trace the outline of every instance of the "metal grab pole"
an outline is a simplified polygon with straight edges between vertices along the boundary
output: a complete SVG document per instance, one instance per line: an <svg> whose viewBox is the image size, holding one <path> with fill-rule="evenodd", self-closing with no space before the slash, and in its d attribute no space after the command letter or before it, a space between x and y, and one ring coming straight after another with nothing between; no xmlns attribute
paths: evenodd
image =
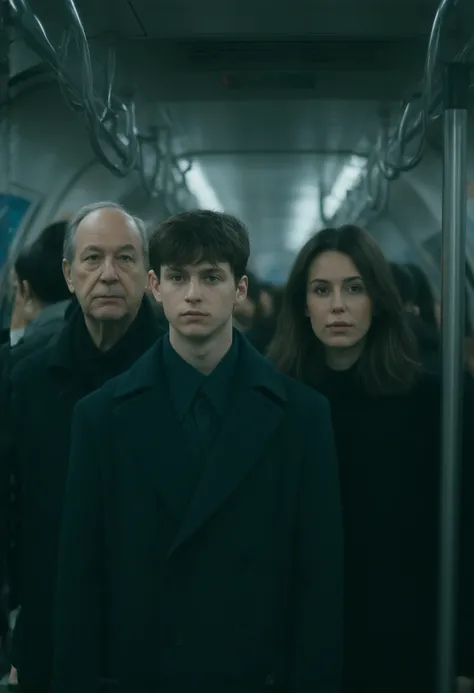
<svg viewBox="0 0 474 693"><path fill-rule="evenodd" d="M9 62L9 43L8 14L9 6L5 0L0 0L0 195L4 195L0 200L0 251L7 247L9 241L10 225L8 200L10 172L10 144L9 137L10 133L9 122L9 73L10 69ZM0 328L5 327L2 323L2 311L8 278L4 269L0 276Z"/></svg>
<svg viewBox="0 0 474 693"><path fill-rule="evenodd" d="M458 571L458 544L461 465L464 313L466 233L467 215L467 134L470 69L466 63L452 63L446 67L444 81L444 155L443 190L442 269L442 438L441 463L441 500L438 635L438 693L453 693L455 689L458 591L457 587Z"/></svg>
<svg viewBox="0 0 474 693"><path fill-rule="evenodd" d="M9 33L7 25L8 13L8 4L4 0L0 0L0 194L8 195L9 179L9 113L8 111L9 101Z"/></svg>

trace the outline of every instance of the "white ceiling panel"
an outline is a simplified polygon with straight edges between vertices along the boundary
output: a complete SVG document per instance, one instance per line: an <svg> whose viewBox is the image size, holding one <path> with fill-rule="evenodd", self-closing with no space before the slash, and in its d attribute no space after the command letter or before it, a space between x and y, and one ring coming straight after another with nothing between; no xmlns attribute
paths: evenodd
<svg viewBox="0 0 474 693"><path fill-rule="evenodd" d="M276 3L271 0L177 0L131 0L134 9L149 36L157 37L168 36L226 35L266 36L273 35L379 36L412 35L429 32L434 12L438 4L437 0L368 0L295 0Z"/></svg>
<svg viewBox="0 0 474 693"><path fill-rule="evenodd" d="M289 259L288 248L319 227L319 188L329 193L353 153L367 154L377 135L379 104L391 104L408 95L422 74L426 43L439 0L293 0L282 3L268 0L81 0L76 3L88 35L95 38L92 51L100 84L106 45L117 47L117 91L137 94L139 126L145 128L165 106L172 120L176 155L193 160L195 177L220 207L242 218L249 226L255 256L271 263L276 257ZM31 0L32 7L53 33L60 34L68 24L67 14L50 0ZM458 41L462 22L458 19L443 31L443 46ZM474 7L472 0L459 0L462 6Z"/></svg>
<svg viewBox="0 0 474 693"><path fill-rule="evenodd" d="M350 105L342 101L271 102L196 103L171 104L168 108L173 125L176 153L194 161L206 190L211 189L220 207L242 218L250 226L254 253L263 254L276 247L284 249L291 234L300 238L319 225L319 190L321 179L329 193L337 176L353 151L364 154L375 136L377 125L377 105L370 102L355 102ZM206 196L204 204L212 206L212 197Z"/></svg>
<svg viewBox="0 0 474 693"><path fill-rule="evenodd" d="M256 149L293 150L320 149L326 151L355 149L362 135L376 132L378 102L312 101L296 101L193 102L173 104L168 108L181 151L227 151Z"/></svg>

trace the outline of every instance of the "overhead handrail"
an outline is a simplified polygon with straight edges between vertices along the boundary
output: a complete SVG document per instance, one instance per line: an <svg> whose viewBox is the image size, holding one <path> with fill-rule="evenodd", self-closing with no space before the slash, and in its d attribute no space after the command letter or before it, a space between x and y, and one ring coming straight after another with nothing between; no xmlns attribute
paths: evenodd
<svg viewBox="0 0 474 693"><path fill-rule="evenodd" d="M14 21L22 30L29 44L42 59L49 64L59 81L62 94L70 107L84 118L88 129L90 142L96 156L114 175L124 177L137 170L143 186L149 195L163 194L168 199L184 188L188 191L186 179L172 150L171 125L152 128L146 135L138 131L134 101L130 100L126 103L113 92L115 72L115 54L109 50L106 67L104 96L100 97L96 94L91 57L87 37L74 0L64 0L72 25L64 32L58 51L54 46L38 16L31 9L27 0L9 0ZM380 131L373 153L369 158L365 175L350 195L351 207L360 209L360 205L354 203L355 198L365 196L367 210L373 214L383 209L388 197L387 181L395 180L400 174L416 167L423 158L428 123L440 117L442 99L440 86L434 86L442 29L447 14L459 0L440 0L430 34L421 89L402 105L402 111L397 127L390 133L387 117L381 118ZM66 68L66 62L73 43L80 54L80 87L75 84ZM474 36L457 56L456 61L465 61L474 46ZM420 135L415 153L410 156L406 154L407 145ZM151 173L147 174L145 148L152 159ZM321 215L325 222L335 221L324 216L322 191L320 197ZM347 211L344 204L334 216L341 216ZM420 104L416 118L411 117L416 104ZM115 154L115 161L110 156L107 147Z"/></svg>
<svg viewBox="0 0 474 693"><path fill-rule="evenodd" d="M372 155L369 157L365 173L359 184L351 193L352 200L358 197L362 204L356 205L352 203L343 204L331 220L332 224L338 219L349 219L354 222L358 221L361 217L368 218L383 211L388 200L389 188L388 183L395 180L403 173L411 170L418 166L424 155L428 125L441 117L443 97L442 79L437 73L442 32L448 13L457 5L459 0L441 0L434 18L429 38L423 77L420 88L412 97L401 104L401 115L395 128L390 132L388 112L381 112L379 118L379 132ZM467 60L474 48L474 35L454 58L454 62L463 62ZM407 146L417 138L419 138L414 153L410 156L406 155ZM358 209L356 218L351 212L354 208ZM418 104L418 111L413 118L413 111ZM374 199L379 201L374 205Z"/></svg>
<svg viewBox="0 0 474 693"><path fill-rule="evenodd" d="M400 174L416 167L422 159L425 145L427 125L430 119L433 99L433 85L435 77L435 73L439 59L440 42L443 25L447 14L457 2L457 0L441 0L435 16L430 34L426 56L421 92L417 92L404 106L394 137L388 139L386 152L381 152L380 165L381 172L390 180ZM411 111L418 100L422 104L415 121L420 123L421 131L421 136L415 152L411 157L405 158L405 154ZM395 159L390 160L390 152L393 151Z"/></svg>
<svg viewBox="0 0 474 693"><path fill-rule="evenodd" d="M13 21L21 30L28 44L51 68L58 80L62 95L69 107L83 118L86 124L92 149L100 162L117 177L125 177L135 170L138 174L143 187L150 196L164 195L168 201L183 189L190 195L185 179L172 150L172 125L167 115L162 117L166 125L152 126L147 133L140 132L137 125L136 107L132 98L124 102L114 91L114 85L116 66L115 53L110 49L107 57L105 73L105 88L99 97L95 84L91 55L87 36L74 0L62 0L70 18L70 26L64 31L58 49L53 45L42 22L31 8L27 0L9 0ZM79 54L79 79L74 80L66 66L73 45Z"/></svg>

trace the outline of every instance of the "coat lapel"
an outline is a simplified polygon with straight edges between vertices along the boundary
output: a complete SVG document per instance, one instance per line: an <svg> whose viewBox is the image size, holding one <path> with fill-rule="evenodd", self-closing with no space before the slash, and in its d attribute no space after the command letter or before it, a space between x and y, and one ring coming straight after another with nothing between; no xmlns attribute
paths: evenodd
<svg viewBox="0 0 474 693"><path fill-rule="evenodd" d="M130 426L140 425L140 431L134 429L124 442L123 453L141 465L153 486L172 514L178 518L180 527L169 553L170 555L194 536L199 529L211 518L245 479L261 457L284 416L286 396L286 389L283 379L265 359L240 335L235 335L240 341L240 353L236 381L238 385L228 412L191 501L183 517L183 476L189 466L189 454L169 394L161 357L161 340L121 379L116 391L115 417L118 430L130 430Z"/></svg>
<svg viewBox="0 0 474 693"><path fill-rule="evenodd" d="M116 392L116 405L115 414L118 430L129 430L133 427L123 443L123 454L136 461L136 465L142 467L145 475L170 512L176 516L182 515L183 493L183 472L189 463L187 449L178 420L173 408L161 362L161 340L145 356L141 358L122 380Z"/></svg>
<svg viewBox="0 0 474 693"><path fill-rule="evenodd" d="M284 416L284 403L286 399L286 390L282 378L264 358L243 337L239 336L241 353L236 381L240 383L215 445L209 455L205 469L176 538L170 550L170 555L191 538L231 495L241 484L261 457Z"/></svg>

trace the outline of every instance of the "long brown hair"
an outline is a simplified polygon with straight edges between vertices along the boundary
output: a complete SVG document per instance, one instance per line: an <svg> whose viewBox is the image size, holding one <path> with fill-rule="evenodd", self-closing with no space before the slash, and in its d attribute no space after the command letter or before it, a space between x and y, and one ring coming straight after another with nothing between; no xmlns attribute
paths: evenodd
<svg viewBox="0 0 474 693"><path fill-rule="evenodd" d="M330 228L322 230L309 239L296 258L284 291L283 303L275 336L269 348L268 355L280 370L314 387L321 383L326 371L323 346L313 333L310 321L306 314L306 302L308 275L311 264L319 254L329 251L338 251L350 257L360 273L373 304L373 316L363 353L357 365L357 373L365 390L373 395L386 395L409 390L414 382L418 369L416 340L407 323L403 306L394 281L390 267L382 252L370 235L357 226L345 225L338 229Z"/></svg>

